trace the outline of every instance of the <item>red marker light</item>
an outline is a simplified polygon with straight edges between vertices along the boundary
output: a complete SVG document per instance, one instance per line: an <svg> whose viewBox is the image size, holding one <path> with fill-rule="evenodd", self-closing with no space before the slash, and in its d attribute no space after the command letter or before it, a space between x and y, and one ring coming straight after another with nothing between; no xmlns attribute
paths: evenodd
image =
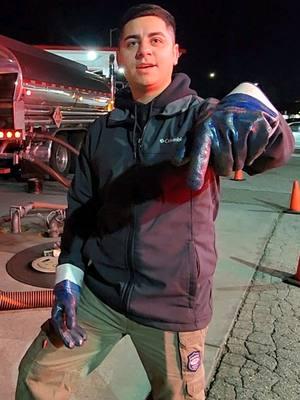
<svg viewBox="0 0 300 400"><path fill-rule="evenodd" d="M20 138L21 136L21 132L17 131L15 133L15 138Z"/></svg>
<svg viewBox="0 0 300 400"><path fill-rule="evenodd" d="M0 139L4 138L4 134L1 130L0 133Z"/></svg>
<svg viewBox="0 0 300 400"><path fill-rule="evenodd" d="M31 94L31 90L27 89L29 90L26 90L26 95L30 96Z"/></svg>
<svg viewBox="0 0 300 400"><path fill-rule="evenodd" d="M12 138L13 134L11 131L9 131L6 133L6 137L8 138Z"/></svg>

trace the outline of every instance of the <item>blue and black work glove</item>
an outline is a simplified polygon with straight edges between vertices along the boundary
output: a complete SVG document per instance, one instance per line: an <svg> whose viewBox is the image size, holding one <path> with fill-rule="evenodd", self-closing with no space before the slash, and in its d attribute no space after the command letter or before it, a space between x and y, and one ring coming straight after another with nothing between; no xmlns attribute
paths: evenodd
<svg viewBox="0 0 300 400"><path fill-rule="evenodd" d="M51 316L51 324L55 331L61 338L65 346L72 349L76 346L81 346L86 341L87 337L86 332L77 324L77 307L80 296L80 286L66 279L57 283L54 288L54 294L55 298Z"/></svg>
<svg viewBox="0 0 300 400"><path fill-rule="evenodd" d="M210 163L218 175L224 176L228 176L234 171L239 170L251 165L265 150L271 137L278 126L279 122L279 115L277 111L267 98L257 86L249 83L242 83L224 98L206 115L198 122L194 133L192 146L189 156L188 186L193 190L197 190L202 187L208 164Z"/></svg>

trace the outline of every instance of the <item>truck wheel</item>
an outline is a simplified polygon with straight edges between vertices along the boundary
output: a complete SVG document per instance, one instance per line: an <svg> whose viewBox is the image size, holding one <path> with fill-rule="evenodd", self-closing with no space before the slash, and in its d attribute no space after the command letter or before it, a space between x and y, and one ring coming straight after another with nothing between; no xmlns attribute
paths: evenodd
<svg viewBox="0 0 300 400"><path fill-rule="evenodd" d="M53 141L51 152L50 161L50 165L55 171L64 176L67 176L69 172L71 163L71 152L66 148L58 143L54 142ZM67 141L67 135L63 134L58 134L57 137L64 140L66 143Z"/></svg>

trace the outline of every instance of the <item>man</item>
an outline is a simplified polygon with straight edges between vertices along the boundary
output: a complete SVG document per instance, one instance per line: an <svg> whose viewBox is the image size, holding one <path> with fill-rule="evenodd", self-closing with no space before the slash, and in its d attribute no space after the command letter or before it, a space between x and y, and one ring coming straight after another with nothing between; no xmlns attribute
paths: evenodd
<svg viewBox="0 0 300 400"><path fill-rule="evenodd" d="M240 86L219 103L215 100L201 100L189 86L190 81L185 74L173 74L173 67L178 63L179 51L175 39L175 20L167 11L156 5L142 4L128 10L122 20L119 48L119 64L123 66L130 89L116 97L116 108L107 116L99 118L91 127L81 150L76 171L68 197L68 209L54 291L55 299L51 320L47 322L21 362L16 399L20 400L35 399L68 399L76 380L96 368L113 347L124 335L129 334L143 364L151 384L153 400L204 399L205 383L203 361L205 335L212 313L211 292L216 260L214 222L217 214L219 198L219 175L225 175L236 169L243 168L250 173L257 173L285 162L293 150L293 138L287 125L269 101L254 85L246 84Z"/></svg>

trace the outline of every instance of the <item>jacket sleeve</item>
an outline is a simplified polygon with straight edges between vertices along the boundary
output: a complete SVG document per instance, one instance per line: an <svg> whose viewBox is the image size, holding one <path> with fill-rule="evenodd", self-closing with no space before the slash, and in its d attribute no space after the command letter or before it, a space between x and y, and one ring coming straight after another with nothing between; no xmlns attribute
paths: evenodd
<svg viewBox="0 0 300 400"><path fill-rule="evenodd" d="M95 217L97 202L97 179L92 168L92 156L95 144L92 143L101 133L101 121L99 118L91 125L83 143L77 160L75 173L67 196L68 204L63 234L61 244L61 252L56 274L56 283L66 279L70 280L76 284L81 285L86 267L88 262L82 254L82 250L87 239L95 230Z"/></svg>
<svg viewBox="0 0 300 400"><path fill-rule="evenodd" d="M254 175L265 171L269 169L282 166L288 161L292 154L295 146L295 140L291 130L289 126L281 114L279 114L279 123L277 129L271 137L263 153L250 165L244 167L243 169L250 175Z"/></svg>

